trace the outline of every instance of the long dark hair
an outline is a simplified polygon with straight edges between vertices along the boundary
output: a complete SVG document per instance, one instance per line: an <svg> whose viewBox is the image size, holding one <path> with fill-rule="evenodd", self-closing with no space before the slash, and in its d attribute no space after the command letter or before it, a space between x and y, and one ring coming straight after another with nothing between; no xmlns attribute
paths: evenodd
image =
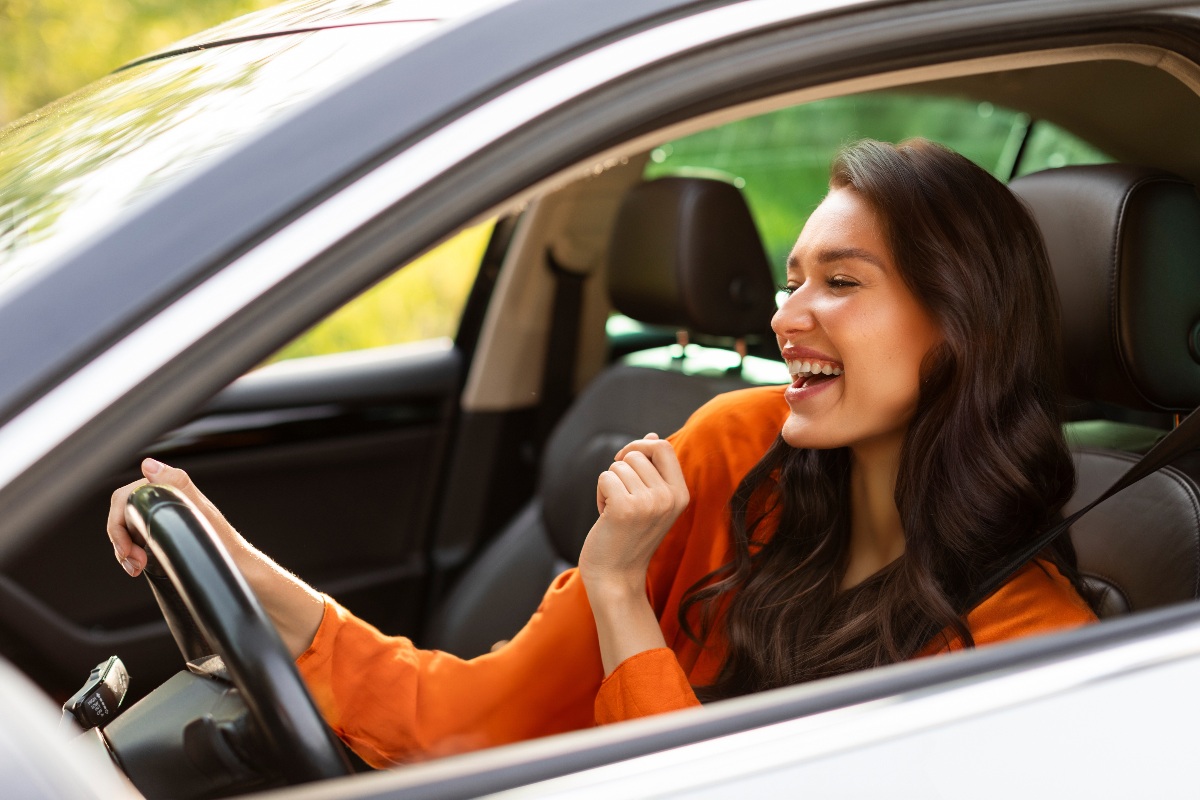
<svg viewBox="0 0 1200 800"><path fill-rule="evenodd" d="M844 149L832 165L830 187L854 190L876 210L885 226L894 259L909 289L938 325L944 339L924 359L918 407L903 440L895 498L905 534L905 554L857 586L841 591L849 544L849 450L794 449L779 438L737 488L730 505L734 560L692 586L678 612L685 632L699 643L707 640L713 624L722 624L728 649L716 682L699 690L705 698L727 697L899 661L913 656L944 631L967 647L975 644L962 618L967 597L1000 563L1054 519L1074 489L1074 466L1060 429L1058 382L1061 366L1057 296L1040 232L1026 210L1003 184L965 158L937 144L915 138L896 146L866 139ZM1065 536L1045 556L1074 579L1074 552Z"/></svg>

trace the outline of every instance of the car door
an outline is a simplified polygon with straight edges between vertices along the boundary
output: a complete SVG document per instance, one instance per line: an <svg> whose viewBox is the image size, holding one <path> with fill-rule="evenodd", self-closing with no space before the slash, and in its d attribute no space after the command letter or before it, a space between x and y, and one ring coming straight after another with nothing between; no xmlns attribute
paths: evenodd
<svg viewBox="0 0 1200 800"><path fill-rule="evenodd" d="M419 629L431 576L427 545L438 507L447 452L460 417L457 407L472 338L512 226L488 222L463 232L352 301L212 399L194 419L160 437L144 454L184 469L236 525L283 564L340 599L382 629L414 635ZM143 688L153 687L177 668L179 658L151 594L139 583L118 578L103 531L110 490L142 476L133 461L112 472L88 495L64 508L0 573L0 642L55 694L70 693L94 664L117 652L125 658Z"/></svg>

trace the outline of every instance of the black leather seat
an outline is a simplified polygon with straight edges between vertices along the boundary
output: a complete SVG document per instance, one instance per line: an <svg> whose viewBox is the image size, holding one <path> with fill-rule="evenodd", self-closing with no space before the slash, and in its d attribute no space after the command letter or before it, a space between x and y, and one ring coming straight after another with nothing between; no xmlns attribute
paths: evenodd
<svg viewBox="0 0 1200 800"><path fill-rule="evenodd" d="M1010 187L1028 204L1043 231L1061 296L1067 391L1077 399L1135 412L1188 413L1200 403L1200 201L1191 183L1163 172L1121 165L1059 168L1014 180ZM1200 598L1200 459L1190 459L1147 478L1097 507L1071 528L1082 574L1103 591L1102 617ZM1102 493L1137 456L1106 447L1104 441L1073 443L1078 472L1078 489L1064 511L1068 514Z"/></svg>
<svg viewBox="0 0 1200 800"><path fill-rule="evenodd" d="M440 606L427 633L426 644L467 658L486 652L495 641L511 637L530 618L552 578L574 564L595 517L595 480L625 443L652 431L664 436L679 428L695 409L715 395L748 385L736 375L700 375L619 364L609 367L589 383L552 432L544 452L536 495L479 556ZM615 308L640 322L721 337L769 334L769 321L774 309L774 280L759 236L740 192L729 184L708 179L665 178L637 186L626 197L614 228L608 266L609 291Z"/></svg>

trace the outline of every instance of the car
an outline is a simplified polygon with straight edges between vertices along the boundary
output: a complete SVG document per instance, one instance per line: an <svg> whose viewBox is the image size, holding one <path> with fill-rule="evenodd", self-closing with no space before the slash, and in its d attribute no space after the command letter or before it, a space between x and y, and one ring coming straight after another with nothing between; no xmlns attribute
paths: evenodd
<svg viewBox="0 0 1200 800"><path fill-rule="evenodd" d="M266 629L213 633L256 613L218 553L163 557L213 570L159 585L176 637L148 588L120 574L100 529L111 490L133 479L145 454L179 465L265 551L384 630L469 657L514 634L553 576L577 556L593 496L579 489L632 431L679 424L706 398L731 387L788 380L762 316L691 325L668 296L645 304L612 282L614 260L650 275L619 213L630 194L665 180L705 196L735 188L746 197L762 244L744 245L778 267L823 188L832 151L851 138L927 136L950 144L1015 186L1043 227L1063 297L1071 437L1081 472L1072 510L1098 494L1200 401L1199 287L1200 6L1169 0L781 0L416 1L295 0L224 25L146 58L0 131L0 698L0 791L9 797L193 797L264 792L279 798L642 797L761 795L1193 796L1190 765L1200 663L1200 492L1189 456L1094 510L1071 529L1085 574L1107 593L1098 625L713 703L707 707L374 772L344 761ZM772 290L718 273L721 229L655 206L632 222L697 257L689 279L714 282L732 308L770 306ZM79 736L57 709L113 654L130 670L121 713ZM313 344L356 304L381 302L406 328L378 347ZM236 688L206 676L185 630L196 613Z"/></svg>

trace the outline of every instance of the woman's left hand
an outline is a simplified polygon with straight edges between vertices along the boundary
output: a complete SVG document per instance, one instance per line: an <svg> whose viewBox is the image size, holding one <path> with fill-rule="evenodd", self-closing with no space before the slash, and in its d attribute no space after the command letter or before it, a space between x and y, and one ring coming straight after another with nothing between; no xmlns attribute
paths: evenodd
<svg viewBox="0 0 1200 800"><path fill-rule="evenodd" d="M600 475L597 485L597 503L599 518L589 533L582 550L579 563L580 573L590 594L604 588L644 595L646 574L651 558L665 534L688 505L690 497L679 462L671 444L652 433L627 445L618 453L609 469Z"/></svg>

